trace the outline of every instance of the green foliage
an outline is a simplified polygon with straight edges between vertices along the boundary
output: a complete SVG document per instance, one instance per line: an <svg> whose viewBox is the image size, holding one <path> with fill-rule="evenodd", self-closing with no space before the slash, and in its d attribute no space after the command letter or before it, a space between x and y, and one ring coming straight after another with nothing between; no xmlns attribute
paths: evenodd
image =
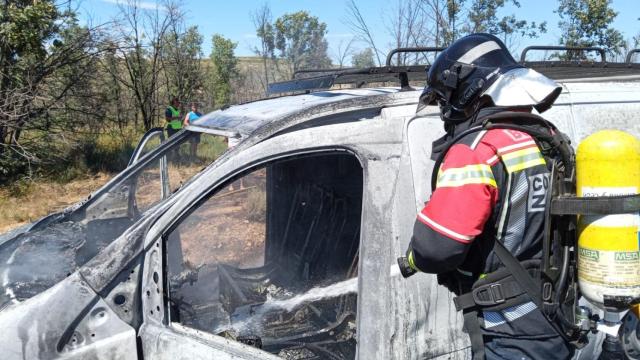
<svg viewBox="0 0 640 360"><path fill-rule="evenodd" d="M164 64L165 78L167 85L167 92L181 99L188 101L195 101L198 96L198 92L202 89L204 80L202 74L201 65L203 36L199 32L197 26L193 26L183 31L176 29L165 35L161 52Z"/></svg>
<svg viewBox="0 0 640 360"><path fill-rule="evenodd" d="M139 140L139 131L162 123L167 98L174 94L187 101L203 98L204 71L201 67L201 50L202 38L196 27L186 28L178 5L167 2L161 11L144 10L134 2L123 4L117 17L113 22L92 28L79 25L76 14L63 3L46 0L37 1L9 0L0 4L0 182L7 182L26 177L30 178L54 174L61 179L69 179L89 171L119 171L125 166L132 148L132 139ZM106 144L102 136L117 139L111 144Z"/></svg>
<svg viewBox="0 0 640 360"><path fill-rule="evenodd" d="M372 48L367 48L357 53L352 56L352 66L357 68L361 68L374 67L375 65L374 54Z"/></svg>
<svg viewBox="0 0 640 360"><path fill-rule="evenodd" d="M36 1L6 0L0 7L0 168L0 182L26 176L32 176L39 166L47 166L59 159L55 142L57 137L59 143L67 145L72 142L69 130L91 126L93 115L101 112L102 108L94 102L92 87L95 76L98 55L102 50L97 40L100 36L98 31L79 25L74 12L57 8L55 1Z"/></svg>
<svg viewBox="0 0 640 360"><path fill-rule="evenodd" d="M514 14L503 14L505 6L512 4L516 7L520 7L519 0L402 0L407 2L416 1L423 13L405 15L409 26L411 26L421 33L426 32L430 34L419 45L432 43L436 46L447 46L461 37L469 34L481 32L489 33L501 38L506 45L511 48L518 47L518 41L520 37L527 37L534 38L547 31L547 26L546 22L537 23L528 19L524 20L519 18ZM410 23L408 19L413 19Z"/></svg>
<svg viewBox="0 0 640 360"><path fill-rule="evenodd" d="M212 64L211 85L214 98L215 107L221 107L230 104L232 90L231 85L232 79L238 76L238 71L237 67L238 61L234 54L237 44L219 34L214 34L212 40L212 51L210 57Z"/></svg>
<svg viewBox="0 0 640 360"><path fill-rule="evenodd" d="M505 6L508 0L473 0L469 12L469 19L470 23L465 32L472 33L483 32L490 33L499 37L508 45L511 36L515 34L532 38L537 37L539 33L546 33L546 22L538 24L524 20L517 19L514 15L505 16L501 18L498 15L498 11ZM510 0L514 5L518 7L521 6L517 0Z"/></svg>
<svg viewBox="0 0 640 360"><path fill-rule="evenodd" d="M60 30L59 21L64 20L68 14L60 12L52 1L11 0L13 1L4 1L4 5L0 9L0 45L2 60L16 63L29 56L42 59L46 55L45 42L56 36Z"/></svg>
<svg viewBox="0 0 640 360"><path fill-rule="evenodd" d="M328 45L325 38L326 30L326 23L320 22L317 17L309 15L306 11L301 11L291 14L286 14L275 20L275 46L280 52L280 56L288 60L293 72L303 69L311 69L326 68L331 65L331 61L327 54Z"/></svg>
<svg viewBox="0 0 640 360"><path fill-rule="evenodd" d="M84 140L77 149L75 153L76 156L72 164L81 169L86 169L94 173L101 172L108 172L112 173L121 171L126 168L135 148L134 144L129 143L123 144L117 142L109 141L107 136L104 135L99 138L89 138Z"/></svg>
<svg viewBox="0 0 640 360"><path fill-rule="evenodd" d="M27 174L30 173L30 165L28 161L24 161L24 158L13 152L9 152L3 155L0 159L0 187L9 184L19 179L19 175Z"/></svg>
<svg viewBox="0 0 640 360"><path fill-rule="evenodd" d="M254 47L253 52L262 58L264 81L260 80L266 95L268 84L273 77L270 74L269 59L275 60L275 55L274 51L275 47L275 32L274 27L272 24L272 15L268 4L264 3L261 7L252 14L252 19L256 30L256 34L260 40L260 47Z"/></svg>
<svg viewBox="0 0 640 360"><path fill-rule="evenodd" d="M254 15L254 22L256 26L256 34L261 40L262 49L254 49L255 53L261 56L275 58L275 53L274 51L276 47L275 42L275 30L274 25L270 23L271 19L271 15L270 10L266 4Z"/></svg>
<svg viewBox="0 0 640 360"><path fill-rule="evenodd" d="M450 44L457 39L460 35L460 31L458 28L457 24L459 20L461 12L466 1L467 0L446 0L447 18L447 27L442 30L443 43L446 45ZM441 43L436 45L442 45Z"/></svg>
<svg viewBox="0 0 640 360"><path fill-rule="evenodd" d="M612 0L561 0L557 12L562 20L558 23L562 32L561 44L569 46L579 46L583 47L594 46L604 47L611 54L619 54L624 42L622 34L610 26L618 14L610 6ZM573 59L581 59L585 57L584 52L568 52L563 58L568 60Z"/></svg>

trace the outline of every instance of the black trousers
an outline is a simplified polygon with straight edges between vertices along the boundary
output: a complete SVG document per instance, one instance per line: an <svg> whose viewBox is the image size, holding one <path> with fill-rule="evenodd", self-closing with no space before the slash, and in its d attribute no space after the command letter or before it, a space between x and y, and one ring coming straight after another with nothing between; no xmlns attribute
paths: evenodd
<svg viewBox="0 0 640 360"><path fill-rule="evenodd" d="M181 130L182 129L173 129L172 127L168 127L166 128L168 137L170 137L177 133L177 132Z"/></svg>

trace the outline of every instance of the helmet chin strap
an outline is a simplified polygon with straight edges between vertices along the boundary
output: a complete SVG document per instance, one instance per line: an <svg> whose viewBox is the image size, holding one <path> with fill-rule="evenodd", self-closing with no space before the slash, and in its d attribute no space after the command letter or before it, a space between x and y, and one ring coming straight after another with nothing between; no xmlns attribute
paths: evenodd
<svg viewBox="0 0 640 360"><path fill-rule="evenodd" d="M455 134L456 128L464 124L464 128L466 128L476 120L480 108L480 104L479 102L474 105L470 115L468 115L463 111L457 109L450 104L447 104L441 107L440 105L441 119L444 123L444 127L445 131L449 134Z"/></svg>

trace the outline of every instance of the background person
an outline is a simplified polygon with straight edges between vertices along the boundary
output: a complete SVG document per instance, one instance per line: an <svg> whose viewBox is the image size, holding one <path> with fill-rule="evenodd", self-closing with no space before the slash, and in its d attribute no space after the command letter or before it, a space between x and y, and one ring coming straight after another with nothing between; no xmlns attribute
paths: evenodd
<svg viewBox="0 0 640 360"><path fill-rule="evenodd" d="M165 113L166 126L167 134L170 138L182 128L182 123L183 123L180 110L180 103L177 97L173 97L170 105L166 108Z"/></svg>
<svg viewBox="0 0 640 360"><path fill-rule="evenodd" d="M195 102L191 102L191 111L187 113L183 121L183 126L188 126L194 121L203 115L198 111L198 104ZM192 137L191 142L191 155L194 160L197 154L197 147L200 142L200 135L199 133Z"/></svg>

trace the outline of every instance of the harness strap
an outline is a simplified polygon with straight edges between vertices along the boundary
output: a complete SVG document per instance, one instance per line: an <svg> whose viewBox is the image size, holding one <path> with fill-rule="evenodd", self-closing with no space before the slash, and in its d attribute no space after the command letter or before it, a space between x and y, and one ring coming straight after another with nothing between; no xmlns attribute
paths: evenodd
<svg viewBox="0 0 640 360"><path fill-rule="evenodd" d="M526 293L537 307L543 312L546 308L542 299L541 290L537 284L520 262L512 255L500 241L496 240L494 248L495 253L510 273L512 277L515 281L510 281L503 283L492 283L481 286L470 292L454 298L454 302L458 310L463 309L464 326L470 338L473 356L473 360L483 360L485 355L485 347L482 333L482 329L479 322L476 306L485 304L489 306L501 303L506 301L506 294L515 296ZM550 321L548 317L544 316L550 325L564 338L564 334L557 330L557 326ZM498 288L491 286L495 284L503 285ZM503 286L508 283L512 283L516 285ZM481 290L476 292L474 297L474 290ZM503 289L505 291L500 294Z"/></svg>
<svg viewBox="0 0 640 360"><path fill-rule="evenodd" d="M484 342L480 325L477 311L471 310L473 311L467 311L463 313L464 327L467 331L469 336L473 355L473 360L485 360L485 353Z"/></svg>
<svg viewBox="0 0 640 360"><path fill-rule="evenodd" d="M538 308L542 310L542 303L541 290L539 287L530 275L522 266L518 260L509 252L501 241L497 240L495 242L494 250L496 254L505 267L507 268L514 278L524 290Z"/></svg>
<svg viewBox="0 0 640 360"><path fill-rule="evenodd" d="M478 287L469 292L456 297L453 300L457 311L464 310L478 306L492 306L502 304L527 292L514 280L509 280L502 282L494 282L484 285Z"/></svg>
<svg viewBox="0 0 640 360"><path fill-rule="evenodd" d="M564 332L557 324L549 318L556 316L558 309L558 303L543 303L543 290L534 280L518 260L506 248L499 240L495 241L494 251L500 260L511 273L514 278L525 290L527 294L542 313L545 319L549 324L561 337L567 341L569 340Z"/></svg>
<svg viewBox="0 0 640 360"><path fill-rule="evenodd" d="M640 211L640 195L625 195L606 197L574 197L564 196L553 199L551 203L551 214L560 215L601 215L614 214L631 213Z"/></svg>

